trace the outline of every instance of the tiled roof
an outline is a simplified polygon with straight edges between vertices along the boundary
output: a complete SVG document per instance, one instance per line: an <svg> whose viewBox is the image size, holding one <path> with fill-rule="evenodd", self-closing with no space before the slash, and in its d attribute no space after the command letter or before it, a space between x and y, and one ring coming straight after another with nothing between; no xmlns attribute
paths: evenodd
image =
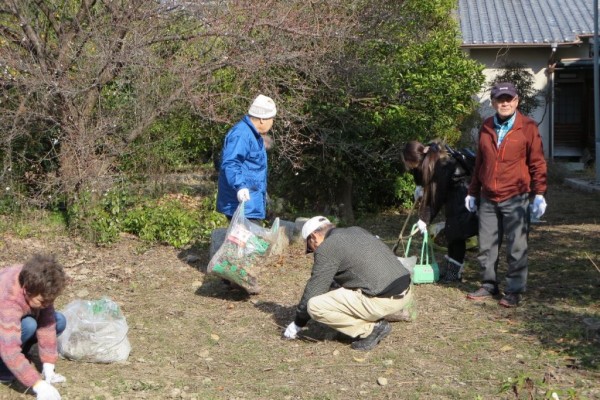
<svg viewBox="0 0 600 400"><path fill-rule="evenodd" d="M484 46L494 47L503 46L547 46L553 43L557 44L579 42L579 36L593 36L594 30L593 0L459 0L458 13L462 35L462 45L467 47Z"/></svg>

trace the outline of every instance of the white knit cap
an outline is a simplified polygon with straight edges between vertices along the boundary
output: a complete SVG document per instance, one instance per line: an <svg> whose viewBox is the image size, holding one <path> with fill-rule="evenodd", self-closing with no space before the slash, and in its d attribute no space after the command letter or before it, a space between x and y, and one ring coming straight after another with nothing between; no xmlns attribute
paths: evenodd
<svg viewBox="0 0 600 400"><path fill-rule="evenodd" d="M257 118L265 119L269 119L275 117L277 111L276 106L273 100L269 97L265 96L261 94L257 96L250 107L248 111L248 115Z"/></svg>

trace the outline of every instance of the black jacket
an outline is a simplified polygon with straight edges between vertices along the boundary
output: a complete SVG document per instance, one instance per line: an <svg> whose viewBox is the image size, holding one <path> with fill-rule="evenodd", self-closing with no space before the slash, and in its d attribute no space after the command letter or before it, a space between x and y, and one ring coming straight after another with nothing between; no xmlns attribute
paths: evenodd
<svg viewBox="0 0 600 400"><path fill-rule="evenodd" d="M428 188L424 188L425 192L419 210L419 218L428 224L433 221L443 206L446 220L445 233L449 241L462 239L463 240L477 233L477 217L475 213L471 213L464 207L464 200L468 192L468 187L470 179L466 172L453 157L442 157L435 163L433 176ZM423 180L420 171L415 169L411 171L417 185L424 186Z"/></svg>

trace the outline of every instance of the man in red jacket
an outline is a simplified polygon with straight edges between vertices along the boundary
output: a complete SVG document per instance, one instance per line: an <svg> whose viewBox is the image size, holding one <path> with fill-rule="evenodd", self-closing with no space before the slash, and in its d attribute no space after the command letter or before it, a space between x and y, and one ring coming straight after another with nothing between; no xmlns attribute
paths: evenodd
<svg viewBox="0 0 600 400"><path fill-rule="evenodd" d="M543 150L543 146L536 122L517 111L519 98L513 83L503 82L495 85L491 92L491 102L496 111L495 115L485 120L480 130L476 164L465 202L466 208L472 212L477 211L476 199L479 199L479 260L482 272L482 286L476 291L468 294L467 298L473 300L483 300L499 294L497 271L499 259L499 251L504 235L507 240L507 255L508 269L504 294L499 304L505 307L516 307L521 299L521 295L526 289L528 270L527 253L528 249L529 211L530 199L533 199L532 214L539 219L545 211L546 205L544 197L547 187L547 168Z"/></svg>

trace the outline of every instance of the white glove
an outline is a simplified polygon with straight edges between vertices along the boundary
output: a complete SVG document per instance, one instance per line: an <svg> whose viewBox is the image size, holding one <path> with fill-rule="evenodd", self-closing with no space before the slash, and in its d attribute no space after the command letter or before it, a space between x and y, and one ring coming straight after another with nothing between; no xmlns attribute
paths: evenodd
<svg viewBox="0 0 600 400"><path fill-rule="evenodd" d="M302 328L295 324L295 322L291 322L288 326L283 334L284 338L289 339L296 339L298 333Z"/></svg>
<svg viewBox="0 0 600 400"><path fill-rule="evenodd" d="M537 195L534 197L532 212L535 218L539 219L545 212L547 205L547 204L543 195Z"/></svg>
<svg viewBox="0 0 600 400"><path fill-rule="evenodd" d="M476 200L474 196L468 195L465 198L465 208L470 212L475 212L477 211Z"/></svg>
<svg viewBox="0 0 600 400"><path fill-rule="evenodd" d="M36 400L61 400L61 397L59 393L56 388L49 383L44 380L40 380L33 386L33 390L36 394Z"/></svg>
<svg viewBox="0 0 600 400"><path fill-rule="evenodd" d="M423 221L420 218L417 223L417 226L421 233L426 234L427 232L427 224Z"/></svg>
<svg viewBox="0 0 600 400"><path fill-rule="evenodd" d="M414 194L414 200L416 201L421 198L423 197L423 187L421 186L416 186L416 188Z"/></svg>
<svg viewBox="0 0 600 400"><path fill-rule="evenodd" d="M246 188L242 188L244 189L240 189L237 193L237 199L240 203L245 201L249 201L250 199L250 194L248 189Z"/></svg>
<svg viewBox="0 0 600 400"><path fill-rule="evenodd" d="M46 382L51 383L61 383L66 382L66 378L60 374L55 373L55 365L50 363L43 363L42 375L43 375Z"/></svg>

